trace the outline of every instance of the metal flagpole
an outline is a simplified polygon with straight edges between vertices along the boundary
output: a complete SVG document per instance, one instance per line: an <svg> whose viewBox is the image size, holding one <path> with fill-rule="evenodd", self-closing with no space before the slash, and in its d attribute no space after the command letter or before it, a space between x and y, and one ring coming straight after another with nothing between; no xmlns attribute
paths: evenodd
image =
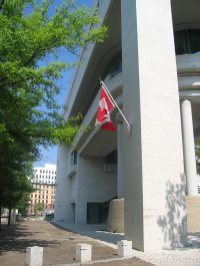
<svg viewBox="0 0 200 266"><path fill-rule="evenodd" d="M118 110L125 122L128 128L130 129L130 125L127 120L126 118L120 109L116 102L107 88L105 84L102 80L100 80L100 84L104 86L102 87L104 87L106 92L108 95L108 96L112 102L113 104Z"/></svg>

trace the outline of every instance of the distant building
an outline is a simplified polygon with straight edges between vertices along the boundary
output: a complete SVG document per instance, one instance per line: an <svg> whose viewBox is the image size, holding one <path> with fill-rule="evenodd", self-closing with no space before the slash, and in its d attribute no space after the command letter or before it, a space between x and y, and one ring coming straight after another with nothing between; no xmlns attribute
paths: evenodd
<svg viewBox="0 0 200 266"><path fill-rule="evenodd" d="M34 167L33 171L33 175L30 179L33 184L33 186L36 190L35 192L31 193L30 198L30 204L28 213L30 214L34 213L34 208L36 203L42 203L44 206L44 211L48 213L54 212L55 200L55 191L56 171L56 165L52 164L45 164L45 166L43 167Z"/></svg>
<svg viewBox="0 0 200 266"><path fill-rule="evenodd" d="M197 184L198 190L198 194L200 194L200 175L197 175Z"/></svg>

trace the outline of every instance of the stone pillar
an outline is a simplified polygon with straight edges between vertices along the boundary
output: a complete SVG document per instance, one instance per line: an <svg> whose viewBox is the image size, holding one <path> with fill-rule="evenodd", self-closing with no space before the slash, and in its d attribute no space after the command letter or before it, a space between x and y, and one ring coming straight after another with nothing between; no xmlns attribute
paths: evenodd
<svg viewBox="0 0 200 266"><path fill-rule="evenodd" d="M70 157L69 149L66 145L58 146L57 172L56 189L55 210L55 222L59 224L61 222L74 223L74 212L72 204L71 195L71 181L69 177L67 175L69 167Z"/></svg>
<svg viewBox="0 0 200 266"><path fill-rule="evenodd" d="M76 245L76 261L83 263L86 262L90 262L92 259L92 247L90 244L82 243L81 243Z"/></svg>
<svg viewBox="0 0 200 266"><path fill-rule="evenodd" d="M43 247L34 246L32 247L28 247L26 250L25 262L25 266L42 266L43 264Z"/></svg>
<svg viewBox="0 0 200 266"><path fill-rule="evenodd" d="M184 157L184 164L185 172L187 183L187 195L190 196L194 196L198 194L197 191L197 176L196 167L195 150L194 139L193 126L192 115L191 102L187 99L185 99L181 101L181 108L182 128L183 143Z"/></svg>
<svg viewBox="0 0 200 266"><path fill-rule="evenodd" d="M121 116L122 115L117 114L116 118L117 126L117 157L118 155L117 162L117 193L118 199L124 198L124 166L123 141L123 122Z"/></svg>
<svg viewBox="0 0 200 266"><path fill-rule="evenodd" d="M158 1L152 0L122 0L121 4L122 30L122 57L123 109L128 121L134 126L131 135L124 125L124 161L125 177L124 192L125 236L127 240L131 240L135 249L146 251L157 250L168 248L173 248L184 245L187 241L185 198L185 191L183 159L180 111L176 63L174 47L171 7L171 1L167 0Z"/></svg>

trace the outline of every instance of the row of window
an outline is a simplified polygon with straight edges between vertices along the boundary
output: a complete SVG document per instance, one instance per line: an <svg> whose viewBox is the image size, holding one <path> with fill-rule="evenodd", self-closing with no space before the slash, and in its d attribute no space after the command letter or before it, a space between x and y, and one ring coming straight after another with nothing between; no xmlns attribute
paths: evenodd
<svg viewBox="0 0 200 266"><path fill-rule="evenodd" d="M188 29L190 30L175 31L174 33L175 49L176 55L187 54L191 54L200 53L200 29ZM119 73L122 72L122 56L121 51L113 57L110 61L106 67L104 72L102 75L103 80L107 75L109 75L111 79L113 77ZM72 154L71 162L72 161L73 161L75 156L78 154ZM77 159L76 157L74 164L76 164Z"/></svg>
<svg viewBox="0 0 200 266"><path fill-rule="evenodd" d="M46 179L44 178L49 179L56 179L56 176L52 176L48 175L50 176L46 175L47 176L41 175L35 175L34 178Z"/></svg>
<svg viewBox="0 0 200 266"><path fill-rule="evenodd" d="M52 170L45 170L47 171L40 169L34 169L34 172L45 173L49 174L47 173L52 174L50 173L55 174L56 174L56 171Z"/></svg>
<svg viewBox="0 0 200 266"><path fill-rule="evenodd" d="M33 194L35 195L31 194L31 198L40 198L38 199L43 198L44 200L45 195L41 195ZM51 194L51 199L55 199L55 194L53 194L52 196ZM50 198L49 197L49 195L46 195L46 199Z"/></svg>
<svg viewBox="0 0 200 266"><path fill-rule="evenodd" d="M38 200L40 201L37 200L33 201L35 200L31 200L30 203L32 204L41 203L45 203L45 200ZM48 201L49 200L46 200L46 204L50 204ZM54 201L51 201L51 204L55 204L54 203Z"/></svg>
<svg viewBox="0 0 200 266"><path fill-rule="evenodd" d="M46 190L40 191L42 190L38 191L35 193L31 194L32 197L32 195L43 194L41 195L46 194L47 194L49 193L47 192L51 192L48 194L51 194L55 194L55 190L49 190L51 191Z"/></svg>
<svg viewBox="0 0 200 266"><path fill-rule="evenodd" d="M45 180L47 181L39 180L34 180L36 179L32 180L33 183L37 183L48 184L55 184L55 181Z"/></svg>
<svg viewBox="0 0 200 266"><path fill-rule="evenodd" d="M33 184L33 187L37 189L53 190L51 189L55 188L55 185L48 185L42 184L44 185L38 184Z"/></svg>

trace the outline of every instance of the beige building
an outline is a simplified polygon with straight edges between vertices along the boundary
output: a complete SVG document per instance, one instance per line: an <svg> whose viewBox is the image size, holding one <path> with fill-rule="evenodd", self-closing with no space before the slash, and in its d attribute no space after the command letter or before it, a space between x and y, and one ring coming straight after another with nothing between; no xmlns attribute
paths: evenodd
<svg viewBox="0 0 200 266"><path fill-rule="evenodd" d="M54 185L44 184L33 184L33 185L36 190L35 192L31 194L30 199L30 204L29 213L34 213L34 210L35 204L40 203L44 205L44 211L48 213L49 212L54 212L55 200L55 183Z"/></svg>
<svg viewBox="0 0 200 266"><path fill-rule="evenodd" d="M44 208L43 211L46 213L50 213L54 212L55 200L55 190L56 170L56 165L50 164L45 164L45 167L34 167L33 171L33 175L31 178L31 180L33 184L33 186L36 190L35 192L31 193L30 198L30 204L28 213L33 215L34 211L35 205L39 203L43 204Z"/></svg>

